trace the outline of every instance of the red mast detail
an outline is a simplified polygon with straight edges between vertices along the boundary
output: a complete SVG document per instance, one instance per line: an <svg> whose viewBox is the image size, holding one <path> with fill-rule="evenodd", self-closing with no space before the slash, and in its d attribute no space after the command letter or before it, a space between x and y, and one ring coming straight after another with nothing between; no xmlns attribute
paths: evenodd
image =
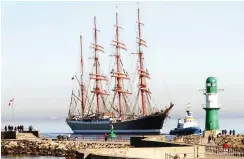
<svg viewBox="0 0 244 159"><path fill-rule="evenodd" d="M83 67L84 69L83 64L83 60L82 45L82 37L80 34L80 38L81 52L81 62L80 60L81 66L81 81L80 85L81 93L81 102L82 116L84 115L85 111L85 89L83 79Z"/></svg>
<svg viewBox="0 0 244 159"><path fill-rule="evenodd" d="M99 86L99 81L102 80L107 80L106 76L104 76L99 74L99 61L98 52L101 51L99 52L104 52L104 48L100 45L97 44L97 31L98 31L96 27L96 17L94 17L94 44L90 45L92 46L90 47L94 49L95 59L94 57L95 73L90 74L90 79L94 79L96 82L95 88L91 92L96 94L97 111L98 114L100 111L100 96L103 95L110 95L105 92L103 92Z"/></svg>
<svg viewBox="0 0 244 159"><path fill-rule="evenodd" d="M140 81L139 88L141 92L142 112L143 116L147 115L146 114L146 102L145 104L146 93L151 93L148 89L145 81L145 77L148 78L150 78L148 73L145 69L144 71L143 62L143 52L141 48L143 46L147 47L146 42L146 41L141 38L141 25L145 25L144 24L140 22L140 13L138 8L138 36L140 37L136 38L139 40L137 41L139 48L138 48L139 64L140 62L139 69L139 77Z"/></svg>
<svg viewBox="0 0 244 159"><path fill-rule="evenodd" d="M121 28L123 27L118 26L118 13L116 13L116 26L115 24L116 30L116 40L111 41L113 42L112 45L116 47L116 54L114 56L116 60L116 72L113 71L111 77L115 77L115 83L116 85L114 91L118 93L119 107L119 117L122 117L122 95L125 94L131 94L130 92L123 90L122 83L123 79L129 79L127 74L123 72L122 71L121 64L120 49L127 51L126 46L125 44L119 41L119 28L123 29Z"/></svg>

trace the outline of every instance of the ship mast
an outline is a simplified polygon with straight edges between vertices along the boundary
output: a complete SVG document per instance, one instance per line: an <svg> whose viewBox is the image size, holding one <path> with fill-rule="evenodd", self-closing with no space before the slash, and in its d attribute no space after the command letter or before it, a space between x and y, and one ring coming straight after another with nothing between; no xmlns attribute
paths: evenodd
<svg viewBox="0 0 244 159"><path fill-rule="evenodd" d="M81 73L81 75L80 79L81 77L80 82L81 80L80 84L81 98L81 104L82 116L84 116L85 110L85 94L84 90L85 91L83 79L83 69L84 71L83 62L83 57L82 48L83 50L82 45L82 35L80 35L80 39L81 51L81 62L80 60L81 67L81 71L80 69Z"/></svg>
<svg viewBox="0 0 244 159"><path fill-rule="evenodd" d="M143 51L141 47L143 46L147 47L146 43L147 42L143 40L141 36L141 25L145 25L144 24L140 22L140 11L138 7L138 22L137 20L138 26L138 44L138 53L137 53L139 57L139 76L140 82L139 87L141 94L141 95L142 113L144 117L147 114L146 109L146 95L152 93L148 90L147 85L145 79L146 78L150 79L149 74L145 69L144 71L143 60Z"/></svg>
<svg viewBox="0 0 244 159"><path fill-rule="evenodd" d="M120 42L119 37L119 29L121 29L123 28L119 26L118 21L118 14L116 11L116 26L115 24L116 30L116 36L115 40L111 41L113 42L112 45L115 46L116 50L115 54L113 56L115 57L116 63L116 72L114 72L113 70L111 78L112 77L116 78L115 79L115 88L113 91L115 92L115 96L118 95L119 113L119 118L123 117L122 116L122 99L123 95L127 94L131 94L131 93L123 89L123 85L122 87L123 81L125 79L129 79L127 73L123 72L123 70L121 66L122 60L121 62L120 49L127 51L126 46L124 43Z"/></svg>
<svg viewBox="0 0 244 159"><path fill-rule="evenodd" d="M104 48L100 45L97 44L97 31L98 31L96 27L96 17L94 17L94 42L91 46L94 50L94 60L95 72L90 74L90 79L95 80L95 87L91 92L95 94L96 96L97 109L97 113L100 113L100 96L106 95L110 95L100 89L99 81L105 80L105 81L107 80L106 76L99 74L99 58L98 53L100 52L104 52Z"/></svg>

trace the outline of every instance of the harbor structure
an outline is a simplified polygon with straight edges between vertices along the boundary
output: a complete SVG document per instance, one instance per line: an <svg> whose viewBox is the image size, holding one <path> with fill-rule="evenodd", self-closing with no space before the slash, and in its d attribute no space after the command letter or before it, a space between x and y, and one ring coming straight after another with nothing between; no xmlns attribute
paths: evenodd
<svg viewBox="0 0 244 159"><path fill-rule="evenodd" d="M205 120L205 127L204 136L208 136L211 134L215 135L219 133L220 132L219 119L219 114L220 106L218 100L219 92L223 91L223 89L218 89L218 85L217 80L215 77L208 77L206 80L206 84L205 89L202 90L206 98L206 102L207 103L203 104L203 109L204 109L206 113Z"/></svg>

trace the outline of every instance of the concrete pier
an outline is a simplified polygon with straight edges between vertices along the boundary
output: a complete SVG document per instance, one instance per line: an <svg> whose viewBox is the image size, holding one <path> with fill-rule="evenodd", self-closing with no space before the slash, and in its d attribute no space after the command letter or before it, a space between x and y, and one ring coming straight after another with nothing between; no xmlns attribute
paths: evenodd
<svg viewBox="0 0 244 159"><path fill-rule="evenodd" d="M36 139L40 137L40 132L38 131L20 131L22 132L16 131L1 131L1 139Z"/></svg>
<svg viewBox="0 0 244 159"><path fill-rule="evenodd" d="M131 137L130 145L133 147L124 148L120 148L100 149L94 149L78 150L76 154L77 159L87 159L108 158L116 158L143 159L165 159L165 154L168 153L172 154L179 153L183 153L181 154L187 153L189 157L203 157L205 152L205 150L204 146L193 146L189 144L179 143L174 143L149 139L145 137Z"/></svg>

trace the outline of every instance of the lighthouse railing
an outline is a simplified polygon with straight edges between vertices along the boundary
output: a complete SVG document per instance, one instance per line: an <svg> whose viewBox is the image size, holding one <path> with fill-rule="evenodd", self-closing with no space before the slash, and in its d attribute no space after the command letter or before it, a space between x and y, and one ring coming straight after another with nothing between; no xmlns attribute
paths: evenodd
<svg viewBox="0 0 244 159"><path fill-rule="evenodd" d="M210 104L202 104L203 109L204 108L221 108L221 105L215 106L214 107L212 106L210 107Z"/></svg>

